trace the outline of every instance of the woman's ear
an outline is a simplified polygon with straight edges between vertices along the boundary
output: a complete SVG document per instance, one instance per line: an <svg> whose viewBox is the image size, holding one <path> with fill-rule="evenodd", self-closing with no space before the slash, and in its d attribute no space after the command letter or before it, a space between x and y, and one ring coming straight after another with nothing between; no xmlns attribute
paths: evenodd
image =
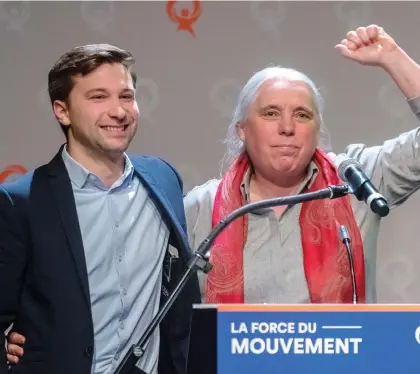
<svg viewBox="0 0 420 374"><path fill-rule="evenodd" d="M245 136L244 127L244 123L238 122L236 124L236 129L238 136L242 142L245 142Z"/></svg>

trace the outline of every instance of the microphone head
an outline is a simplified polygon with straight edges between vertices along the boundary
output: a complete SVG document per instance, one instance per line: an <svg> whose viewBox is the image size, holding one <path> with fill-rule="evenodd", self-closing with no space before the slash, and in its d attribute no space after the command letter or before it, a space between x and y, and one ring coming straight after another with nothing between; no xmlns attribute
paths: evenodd
<svg viewBox="0 0 420 374"><path fill-rule="evenodd" d="M353 166L359 170L361 171L363 170L361 165L356 159L350 158L345 154L344 153L337 156L335 160L336 165L338 165L338 174L339 176L342 181L347 182L346 172L349 166Z"/></svg>

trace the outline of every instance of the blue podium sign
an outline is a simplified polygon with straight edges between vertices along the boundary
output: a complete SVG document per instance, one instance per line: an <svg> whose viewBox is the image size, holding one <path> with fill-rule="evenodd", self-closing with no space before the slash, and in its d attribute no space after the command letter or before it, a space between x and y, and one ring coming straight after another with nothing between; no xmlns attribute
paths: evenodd
<svg viewBox="0 0 420 374"><path fill-rule="evenodd" d="M281 373L294 374L412 374L420 374L420 305L293 305L289 306L271 305L220 305L218 309L217 326L217 374L277 374Z"/></svg>

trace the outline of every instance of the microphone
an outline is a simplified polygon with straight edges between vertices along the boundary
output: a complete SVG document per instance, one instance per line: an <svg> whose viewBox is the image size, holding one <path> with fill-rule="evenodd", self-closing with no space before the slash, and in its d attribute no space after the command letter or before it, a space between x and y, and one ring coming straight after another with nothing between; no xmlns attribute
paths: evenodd
<svg viewBox="0 0 420 374"><path fill-rule="evenodd" d="M353 290L352 296L353 304L357 304L358 298L356 285L354 263L351 248L351 241L349 233L347 228L343 225L342 224L339 230L340 235L340 239L345 246L346 247L349 261L350 269L352 284L352 292Z"/></svg>
<svg viewBox="0 0 420 374"><path fill-rule="evenodd" d="M208 254L214 241L219 235L223 231L235 220L248 213L271 207L289 205L294 205L309 201L324 199L333 199L342 197L346 195L350 192L347 185L334 185L326 188L311 192L275 198L249 203L235 210L227 216L215 226L206 239L201 242L197 250L191 258L184 273L163 305L146 329L137 344L132 346L118 366L114 374L146 374L142 370L136 367L136 363L140 357L144 355L147 344L154 331L164 318L190 278L196 271L201 270L206 274L212 269L213 265L209 262L209 258Z"/></svg>
<svg viewBox="0 0 420 374"><path fill-rule="evenodd" d="M337 155L336 162L338 165L338 172L339 176L343 181L348 183L353 193L359 201L364 201L369 206L372 211L381 217L387 216L390 210L386 200L377 190L363 171L361 164L357 160L347 157L345 154Z"/></svg>

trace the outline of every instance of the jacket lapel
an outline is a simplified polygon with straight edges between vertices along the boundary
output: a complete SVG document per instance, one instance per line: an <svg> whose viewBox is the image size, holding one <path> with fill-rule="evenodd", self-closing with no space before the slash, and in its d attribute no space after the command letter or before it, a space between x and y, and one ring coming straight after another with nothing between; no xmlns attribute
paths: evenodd
<svg viewBox="0 0 420 374"><path fill-rule="evenodd" d="M173 228L179 243L183 248L180 248L180 256L184 257L185 262L189 260L185 256L188 243L187 238L179 222L168 198L163 189L145 166L138 162L131 159L137 175L148 190L152 198L158 205L161 209L159 210L163 213L162 218L169 223L169 229Z"/></svg>
<svg viewBox="0 0 420 374"><path fill-rule="evenodd" d="M52 197L55 201L64 232L80 279L80 283L87 302L90 303L89 289L86 262L83 243L81 234L74 196L69 177L61 156L61 150L48 165L49 177L50 184L52 188L53 193Z"/></svg>

